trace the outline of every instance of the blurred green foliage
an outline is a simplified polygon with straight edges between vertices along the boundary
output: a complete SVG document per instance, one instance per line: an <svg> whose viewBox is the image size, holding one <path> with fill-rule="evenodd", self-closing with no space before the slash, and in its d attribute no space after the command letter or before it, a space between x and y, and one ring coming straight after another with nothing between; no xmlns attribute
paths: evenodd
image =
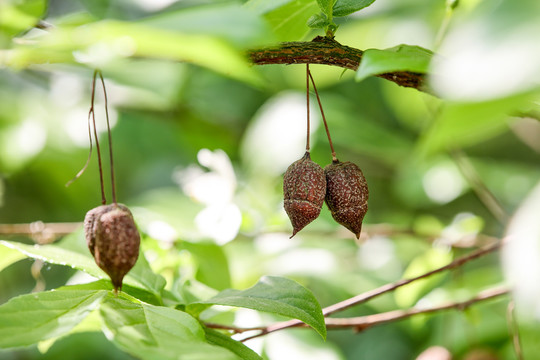
<svg viewBox="0 0 540 360"><path fill-rule="evenodd" d="M457 7L442 0L381 1L348 16L335 18L337 42L371 51L374 70L357 72L312 65L339 159L359 164L370 187L369 209L363 226L370 239L356 245L351 234L334 223L328 210L291 240L291 227L282 207L281 176L287 165L303 155L305 131L305 67L279 65L252 67L244 57L244 51L282 41L308 40L323 31L310 29L306 21L322 11L317 4L333 2L312 0L248 1L7 0L0 3L0 224L43 222L81 222L86 212L100 203L98 173L95 154L85 174L66 189L66 185L88 158L87 118L92 70L100 67L105 77L114 126L112 132L119 200L131 207L143 235L144 269L151 269L166 280L167 304L209 297L226 288L245 289L265 275L288 276L310 289L323 307L384 284L440 266L480 244L485 237L503 238L506 228L479 199L477 177L493 194L510 217L540 180L539 48L537 39L540 11L537 0L515 1L462 0ZM463 312L445 312L384 325L356 334L349 330L331 330L325 343L314 331L296 329L265 337L262 343L251 345L268 359L305 358L319 354L321 359L413 359L434 344L447 348L456 359L471 359L481 351L491 359L516 359L507 327L505 299L478 304ZM343 312L343 316L362 316L410 306L468 299L481 290L506 282L498 255L489 255L457 270L399 290ZM109 343L95 324L49 344L14 350L0 350L0 359L75 358L132 358ZM34 262L0 245L0 304L32 290L37 283L30 270ZM372 77L380 69L430 70L431 95ZM279 320L264 313L209 309L201 315L206 321L255 326ZM37 281L48 289L82 281L80 272L65 266L45 264ZM312 159L323 166L332 161L324 130L313 105ZM524 357L534 359L538 351L538 319L520 319ZM69 251L85 251L80 230L59 242ZM1 238L31 248L32 237L2 233ZM108 321L124 337L113 306L108 307ZM103 96L98 88L96 112L99 123L104 121ZM422 56L402 57L390 49L418 49ZM459 166L459 155L472 164L473 176ZM337 1L352 6L370 1ZM148 304L135 306L138 317ZM430 61L422 48L435 51ZM147 290L145 302L156 301ZM97 125L104 140L104 125ZM390 231L378 231L377 223Z"/></svg>

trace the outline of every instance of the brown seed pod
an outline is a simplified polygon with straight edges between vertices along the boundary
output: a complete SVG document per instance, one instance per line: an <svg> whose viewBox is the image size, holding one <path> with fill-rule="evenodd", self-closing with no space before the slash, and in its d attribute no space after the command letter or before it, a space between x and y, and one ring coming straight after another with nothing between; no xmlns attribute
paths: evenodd
<svg viewBox="0 0 540 360"><path fill-rule="evenodd" d="M360 235L363 219L368 209L368 186L362 172L356 164L349 162L340 162L336 160L324 168L327 185L325 201L335 221L344 226L355 234L358 240Z"/></svg>
<svg viewBox="0 0 540 360"><path fill-rule="evenodd" d="M102 205L87 212L84 223L85 234L88 246L98 266L108 274L111 280L116 292L121 289L124 276L128 273L135 264L139 254L140 236L135 224L130 210L125 206L121 204L114 204L110 205Z"/></svg>
<svg viewBox="0 0 540 360"><path fill-rule="evenodd" d="M326 189L326 182L323 169L317 164L310 159L310 153L306 152L304 156L290 165L285 173L283 182L284 200L284 207L293 227L293 232L291 238L299 231L319 216L324 200Z"/></svg>

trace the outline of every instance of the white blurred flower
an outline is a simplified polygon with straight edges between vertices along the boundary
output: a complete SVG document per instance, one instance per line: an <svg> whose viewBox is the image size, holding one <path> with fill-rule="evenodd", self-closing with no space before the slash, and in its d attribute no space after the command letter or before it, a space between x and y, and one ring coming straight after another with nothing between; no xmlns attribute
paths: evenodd
<svg viewBox="0 0 540 360"><path fill-rule="evenodd" d="M211 171L204 171L200 166L192 166L174 174L175 181L180 184L184 192L194 200L207 206L198 213L195 219L195 223L201 235L208 236L221 245L233 240L239 231L242 219L242 215L239 208L233 201L237 183L233 168L230 160L226 153L220 149L213 151L206 149L201 149L197 156L198 162Z"/></svg>
<svg viewBox="0 0 540 360"><path fill-rule="evenodd" d="M538 24L532 25L526 22L520 25L509 28L504 31L499 28L497 32L492 28L493 20L489 18L477 18L453 29L448 35L440 50L443 56L437 57L433 63L431 73L436 74L432 79L432 84L436 92L443 98L460 101L483 101L508 96L514 93L525 91L538 86L540 79L540 69L537 65L540 61L540 44L536 36L540 28Z"/></svg>
<svg viewBox="0 0 540 360"><path fill-rule="evenodd" d="M502 249L502 260L504 272L507 279L513 287L514 295L517 304L516 309L520 310L526 318L536 317L536 320L540 319L540 223L538 220L538 215L540 211L540 182L531 192L529 196L525 199L512 218L506 232L508 242Z"/></svg>
<svg viewBox="0 0 540 360"><path fill-rule="evenodd" d="M262 106L247 130L241 147L243 159L251 169L271 175L281 175L291 163L299 159L305 153L306 133L306 96L296 92L284 92L269 100ZM317 111L310 106L311 122L310 133L315 132L319 124L319 117Z"/></svg>

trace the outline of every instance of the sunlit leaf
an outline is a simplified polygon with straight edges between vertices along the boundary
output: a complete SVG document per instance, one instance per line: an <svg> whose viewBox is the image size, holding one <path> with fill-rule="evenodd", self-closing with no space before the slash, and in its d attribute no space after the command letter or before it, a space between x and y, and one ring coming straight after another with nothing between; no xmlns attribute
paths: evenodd
<svg viewBox="0 0 540 360"><path fill-rule="evenodd" d="M333 16L339 17L340 16L345 16L353 13L371 5L375 0L337 0L333 7Z"/></svg>
<svg viewBox="0 0 540 360"><path fill-rule="evenodd" d="M197 243L183 242L180 246L190 252L198 264L196 276L197 280L217 290L222 290L231 287L229 267L228 262L222 247L212 243Z"/></svg>
<svg viewBox="0 0 540 360"><path fill-rule="evenodd" d="M200 6L172 11L167 12L142 20L141 23L156 28L180 32L186 34L201 34L210 35L226 39L243 48L272 42L273 39L268 26L262 20L255 11L251 11L248 7L242 6L236 3L224 3L211 6Z"/></svg>
<svg viewBox="0 0 540 360"><path fill-rule="evenodd" d="M452 253L448 251L440 249L433 248L414 259L409 265L403 274L403 278L412 278L418 276L427 272L448 264L452 259ZM406 308L411 307L424 295L439 283L445 274L437 274L401 287L395 291L395 300L399 307Z"/></svg>
<svg viewBox="0 0 540 360"><path fill-rule="evenodd" d="M229 289L221 292L209 300L196 302L192 305L208 304L241 307L277 314L301 320L312 327L324 338L326 337L326 328L323 314L320 306L313 294L307 289L296 282L285 278L270 276L265 276L256 284L252 287L243 291L239 290Z"/></svg>
<svg viewBox="0 0 540 360"><path fill-rule="evenodd" d="M95 263L95 262L88 251L88 256L72 250L68 250L56 245L28 245L16 242L0 241L0 247L7 247L11 249L16 250L29 257L42 260L48 263L67 266L83 271L98 278L108 279L108 277ZM137 287L150 290L156 294L158 294L166 283L162 277L151 272L150 268L143 255L140 255L136 264L132 270L128 273L124 279L124 283Z"/></svg>
<svg viewBox="0 0 540 360"><path fill-rule="evenodd" d="M96 309L103 297L108 293L104 290L82 290L76 286L69 286L50 291L24 295L12 299L0 307L0 348L4 348L26 346L67 333L84 319L92 310Z"/></svg>
<svg viewBox="0 0 540 360"><path fill-rule="evenodd" d="M369 49L364 51L361 62L356 74L356 80L360 81L370 76L391 72L401 71L405 71L421 73L427 73L430 62L434 54L430 50L417 46L406 45L402 44L395 47L383 50L377 49Z"/></svg>
<svg viewBox="0 0 540 360"><path fill-rule="evenodd" d="M317 3L320 9L323 13L324 14L328 16L326 17L331 17L333 12L332 9L336 0L317 0Z"/></svg>
<svg viewBox="0 0 540 360"><path fill-rule="evenodd" d="M118 347L138 358L147 359L204 359L235 360L239 358L231 352L221 347L209 344L206 339L204 331L197 320L184 312L164 307L159 307L143 303L139 304L122 299L108 296L100 308L100 313L104 323L111 335L111 339Z"/></svg>
<svg viewBox="0 0 540 360"><path fill-rule="evenodd" d="M205 328L206 337L207 341L211 344L217 345L228 349L237 355L242 359L247 360L262 360L262 357L241 342L237 341L233 339L229 336L222 333L209 328Z"/></svg>
<svg viewBox="0 0 540 360"><path fill-rule="evenodd" d="M474 103L457 103L449 102L445 105L428 130L424 132L419 143L419 148L422 153L431 153L442 150L473 145L502 133L508 128L508 118L512 111L516 111L522 106L528 104L531 100L531 94L519 94L511 97Z"/></svg>
<svg viewBox="0 0 540 360"><path fill-rule="evenodd" d="M23 254L19 251L6 246L2 246L0 243L0 271L1 271L12 264L16 262L25 258L25 255Z"/></svg>
<svg viewBox="0 0 540 360"><path fill-rule="evenodd" d="M295 0L274 0L270 1L266 0L249 0L243 5L248 9L260 15L266 14Z"/></svg>
<svg viewBox="0 0 540 360"><path fill-rule="evenodd" d="M75 63L79 62L98 66L112 60L116 57L145 57L193 63L233 78L255 84L259 83L260 79L254 69L249 66L241 51L237 50L227 42L216 37L202 34L188 34L155 28L147 25L118 21L106 20L72 29L68 28L59 28L40 38L38 46L19 45L0 56L0 64L17 69L25 68L33 64L52 63Z"/></svg>
<svg viewBox="0 0 540 360"><path fill-rule="evenodd" d="M282 6L267 13L265 17L279 40L284 41L296 41L301 40L305 37L309 30L307 23L308 19L313 15L319 12L319 9L316 2L312 0L294 0Z"/></svg>
<svg viewBox="0 0 540 360"><path fill-rule="evenodd" d="M15 1L9 0L0 2L0 32L5 32L9 35L15 35L36 25L45 12L46 6L46 0L31 0Z"/></svg>
<svg viewBox="0 0 540 360"><path fill-rule="evenodd" d="M316 14L309 18L307 24L310 28L324 28L330 24L328 19L325 14L319 13L321 14Z"/></svg>

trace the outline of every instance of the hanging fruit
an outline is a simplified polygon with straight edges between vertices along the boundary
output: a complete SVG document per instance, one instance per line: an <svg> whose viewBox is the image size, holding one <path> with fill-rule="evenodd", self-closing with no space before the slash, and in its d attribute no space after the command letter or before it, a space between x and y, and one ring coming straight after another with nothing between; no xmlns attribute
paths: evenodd
<svg viewBox="0 0 540 360"><path fill-rule="evenodd" d="M369 194L366 180L362 172L358 166L351 162L340 162L337 158L331 138L330 133L319 95L312 74L308 71L308 75L313 85L325 127L332 156L332 163L326 166L324 170L326 181L326 190L325 201L335 221L344 226L355 234L356 238L359 239L363 220L368 208L367 202Z"/></svg>
<svg viewBox="0 0 540 360"><path fill-rule="evenodd" d="M124 276L132 269L138 259L140 242L140 236L130 210L124 205L117 203L116 198L111 135L107 104L107 97L104 80L100 71L96 70L93 76L91 103L88 119L88 125L90 141L90 153L87 161L83 168L67 185L69 185L83 173L89 164L92 152L92 125L98 161L102 201L102 205L88 211L84 220L84 230L88 247L96 263L110 278L116 294L121 290ZM109 146L109 153L111 181L111 188L113 203L106 206L101 155L95 120L94 104L96 81L98 73L103 87L105 102L105 111L107 123Z"/></svg>
<svg viewBox="0 0 540 360"><path fill-rule="evenodd" d="M360 236L363 219L368 209L368 199L369 193L367 183L363 174L357 165L351 162L341 162L337 159L323 169L326 177L326 194L325 201L335 221L344 226L355 234L357 240Z"/></svg>
<svg viewBox="0 0 540 360"><path fill-rule="evenodd" d="M304 156L289 166L284 176L283 188L284 196L284 207L293 227L293 233L291 238L299 231L319 216L325 198L326 188L326 181L323 169L317 164L311 160L310 154L307 150Z"/></svg>

